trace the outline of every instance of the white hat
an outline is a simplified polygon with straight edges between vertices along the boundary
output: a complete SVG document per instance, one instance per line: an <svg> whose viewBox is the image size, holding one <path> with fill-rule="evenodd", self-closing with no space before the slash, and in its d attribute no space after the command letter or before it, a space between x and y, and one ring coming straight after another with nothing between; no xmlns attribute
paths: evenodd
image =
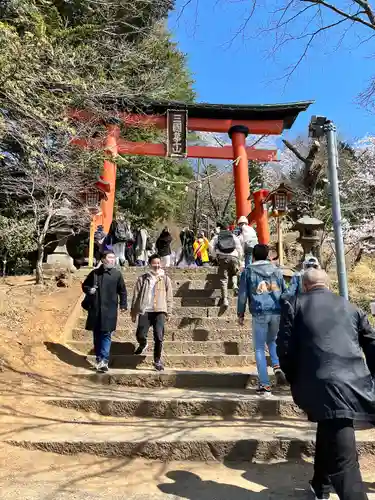
<svg viewBox="0 0 375 500"><path fill-rule="evenodd" d="M303 263L303 268L306 269L313 267L314 268L319 268L321 267L317 258L312 255L308 255L310 256L306 256L305 260Z"/></svg>
<svg viewBox="0 0 375 500"><path fill-rule="evenodd" d="M238 224L242 224L243 223L248 224L248 220L246 216L241 216L238 220Z"/></svg>

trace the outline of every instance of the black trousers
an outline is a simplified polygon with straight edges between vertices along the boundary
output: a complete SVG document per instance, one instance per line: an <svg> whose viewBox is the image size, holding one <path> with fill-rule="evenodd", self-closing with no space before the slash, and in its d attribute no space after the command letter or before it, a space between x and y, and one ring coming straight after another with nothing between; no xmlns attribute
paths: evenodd
<svg viewBox="0 0 375 500"><path fill-rule="evenodd" d="M147 338L148 332L151 326L153 328L154 342L154 360L159 361L161 357L164 335L165 313L149 312L148 314L147 311L144 315L140 315L138 320L138 324L136 333L136 337L138 342L141 347L145 347L147 343Z"/></svg>
<svg viewBox="0 0 375 500"><path fill-rule="evenodd" d="M314 466L314 475L312 484L316 492L329 493L332 485L340 500L363 500L367 499L359 467L354 428L352 420L346 419L333 419L319 422L317 427L315 459Z"/></svg>

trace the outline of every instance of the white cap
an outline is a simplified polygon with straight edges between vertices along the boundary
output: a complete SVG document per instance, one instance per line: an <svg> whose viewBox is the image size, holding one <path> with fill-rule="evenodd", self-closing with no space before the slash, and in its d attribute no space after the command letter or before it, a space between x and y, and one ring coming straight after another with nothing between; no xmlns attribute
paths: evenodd
<svg viewBox="0 0 375 500"><path fill-rule="evenodd" d="M316 268L320 268L321 267L317 258L312 255L308 255L310 256L306 256L305 260L303 263L303 268L306 269L313 267Z"/></svg>
<svg viewBox="0 0 375 500"><path fill-rule="evenodd" d="M238 220L238 224L242 224L243 223L248 224L248 220L246 216L241 216Z"/></svg>

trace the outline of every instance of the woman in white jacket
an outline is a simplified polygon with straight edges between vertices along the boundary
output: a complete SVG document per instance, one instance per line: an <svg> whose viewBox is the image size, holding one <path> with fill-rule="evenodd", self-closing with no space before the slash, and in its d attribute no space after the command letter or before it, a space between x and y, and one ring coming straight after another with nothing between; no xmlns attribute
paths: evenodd
<svg viewBox="0 0 375 500"><path fill-rule="evenodd" d="M245 267L252 263L252 254L254 246L258 243L258 238L256 232L253 227L249 226L247 217L241 216L238 220L238 225L241 231L239 238L243 249L243 253L245 258Z"/></svg>

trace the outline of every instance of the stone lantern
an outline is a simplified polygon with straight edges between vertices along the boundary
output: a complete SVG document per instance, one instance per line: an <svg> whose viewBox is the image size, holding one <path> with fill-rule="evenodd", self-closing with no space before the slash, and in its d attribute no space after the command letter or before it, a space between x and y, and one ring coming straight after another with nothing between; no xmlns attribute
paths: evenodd
<svg viewBox="0 0 375 500"><path fill-rule="evenodd" d="M314 255L320 262L320 249L321 231L324 225L324 222L316 218L305 215L297 221L295 225L295 229L299 231L300 235L297 240L301 245L303 249L303 260L310 254Z"/></svg>
<svg viewBox="0 0 375 500"><path fill-rule="evenodd" d="M56 234L57 245L53 253L47 257L47 269L55 269L68 270L73 273L76 270L73 259L68 253L66 245L69 236L73 234L72 228L74 219L74 211L71 202L65 198L62 202L61 207L56 212L54 218L54 226L57 228L50 231Z"/></svg>

